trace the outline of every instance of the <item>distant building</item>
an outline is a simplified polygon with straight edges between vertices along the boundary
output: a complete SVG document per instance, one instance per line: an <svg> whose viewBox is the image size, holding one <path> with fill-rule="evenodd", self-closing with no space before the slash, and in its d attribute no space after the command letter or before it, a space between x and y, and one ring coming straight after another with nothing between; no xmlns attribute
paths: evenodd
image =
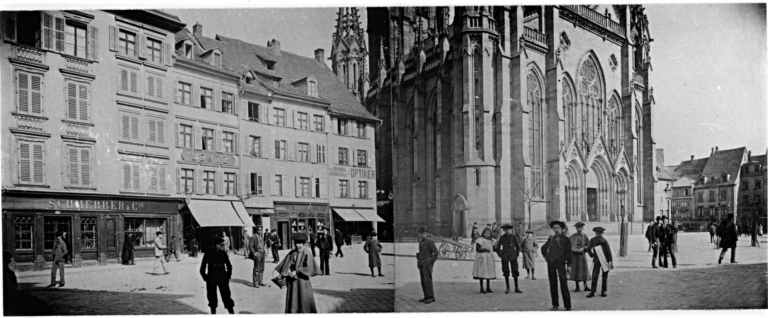
<svg viewBox="0 0 768 318"><path fill-rule="evenodd" d="M766 203L767 193L766 182L768 182L768 172L766 165L766 155L752 156L749 151L747 161L741 166L741 183L739 187L738 195L741 199L739 200L737 212L739 216L738 221L742 223L751 225L756 221L763 225L765 230L768 226L766 223Z"/></svg>

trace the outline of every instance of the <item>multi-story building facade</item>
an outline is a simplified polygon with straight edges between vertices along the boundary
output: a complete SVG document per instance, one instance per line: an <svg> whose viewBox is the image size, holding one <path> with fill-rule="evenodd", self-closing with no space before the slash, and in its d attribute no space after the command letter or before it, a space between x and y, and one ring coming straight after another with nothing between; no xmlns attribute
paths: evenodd
<svg viewBox="0 0 768 318"><path fill-rule="evenodd" d="M437 234L467 236L472 223L524 222L539 228L551 220L602 222L617 222L623 214L629 222L649 221L657 213L654 141L652 137L653 99L650 83L650 59L648 54L651 40L642 6L569 6L455 7L453 22L449 22L449 8L368 8L368 32L371 66L369 71L371 84L365 106L384 121L377 133L380 191L393 193L396 234L415 237L417 228L425 226Z"/></svg>
<svg viewBox="0 0 768 318"><path fill-rule="evenodd" d="M766 182L768 182L768 170L766 170L766 155L752 156L750 151L747 155L747 162L742 165L741 170L741 181L737 195L741 198L738 203L738 214L740 223L752 226L756 221L766 227L766 197L768 197L766 190Z"/></svg>
<svg viewBox="0 0 768 318"><path fill-rule="evenodd" d="M693 206L696 210L691 220L701 222L718 221L726 218L729 213L734 213L738 220L737 209L740 200L738 196L741 165L747 161L747 150L743 147L721 151L718 147L714 147L706 164L697 179L693 187Z"/></svg>
<svg viewBox="0 0 768 318"><path fill-rule="evenodd" d="M3 12L3 34L5 41L1 47L2 87L3 170L3 250L12 252L18 262L40 270L50 260L56 231L67 232L74 264L79 267L84 262L108 263L117 261L126 233L134 234L137 256L153 255L153 241L156 231L161 230L172 235L181 227L177 208L184 202L173 196L173 168L169 128L171 107L170 88L173 34L185 26L177 17L156 10L90 11L48 11Z"/></svg>

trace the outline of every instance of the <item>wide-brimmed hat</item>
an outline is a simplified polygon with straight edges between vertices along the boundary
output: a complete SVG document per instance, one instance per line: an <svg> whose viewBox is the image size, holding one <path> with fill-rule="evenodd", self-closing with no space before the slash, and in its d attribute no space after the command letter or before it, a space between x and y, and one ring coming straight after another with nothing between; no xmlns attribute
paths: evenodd
<svg viewBox="0 0 768 318"><path fill-rule="evenodd" d="M593 228L593 231L597 233L601 233L605 232L605 229L602 227L598 226L598 227Z"/></svg>
<svg viewBox="0 0 768 318"><path fill-rule="evenodd" d="M585 223L584 223L580 221L581 222L577 222L574 226L578 228L579 227L584 227Z"/></svg>
<svg viewBox="0 0 768 318"><path fill-rule="evenodd" d="M529 229L524 232L526 233L532 233L533 235L534 231L531 229Z"/></svg>
<svg viewBox="0 0 768 318"><path fill-rule="evenodd" d="M514 226L511 224L508 223L503 225L500 227L503 229L513 228Z"/></svg>
<svg viewBox="0 0 768 318"><path fill-rule="evenodd" d="M291 237L292 240L296 242L306 242L307 240L307 234L303 233L294 233Z"/></svg>
<svg viewBox="0 0 768 318"><path fill-rule="evenodd" d="M554 225L558 225L562 228L560 229L565 229L566 226L564 222L556 220L551 222L550 223L549 225L551 229L552 227L553 229Z"/></svg>

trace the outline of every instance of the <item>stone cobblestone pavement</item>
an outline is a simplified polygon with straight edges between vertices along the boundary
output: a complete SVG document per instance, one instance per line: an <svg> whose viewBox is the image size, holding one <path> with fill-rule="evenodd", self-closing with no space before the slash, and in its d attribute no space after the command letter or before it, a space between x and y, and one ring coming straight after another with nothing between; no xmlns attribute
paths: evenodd
<svg viewBox="0 0 768 318"><path fill-rule="evenodd" d="M199 273L199 268L203 255L197 258L184 257L181 262L170 261L165 267L172 273L165 275L151 276L153 261L142 261L133 266L113 265L72 269L66 269L66 286L62 288L44 288L49 284L50 271L27 272L17 273L20 288L52 306L56 315L135 315L158 314L209 314L205 292L205 285ZM342 247L346 257L340 258L332 257L330 261L331 275L312 277L314 292L319 313L365 312L392 312L394 308L394 270L393 243L382 243L386 255L382 255L382 261L384 277L370 277L367 257L362 244ZM275 264L270 262L271 256L267 260L264 283L271 286L257 289L251 286L252 261L244 259L242 255L229 254L234 269L233 277L230 282L236 313L284 313L285 289L278 289L270 280ZM227 314L219 299L218 314ZM288 253L282 250L281 256Z"/></svg>
<svg viewBox="0 0 768 318"><path fill-rule="evenodd" d="M716 263L720 251L713 248L708 233L679 233L678 238L677 269L664 269L653 269L650 264L652 257L645 239L639 235L629 236L628 256L624 258L614 257L615 269L610 272L608 282L608 297L586 298L587 292L573 292L575 284L569 281L573 311L593 310L734 309L768 308L767 281L768 243L765 236L761 237L761 247L749 247L749 238L741 236L737 250L737 264L729 264L730 250L721 266ZM460 261L442 258L436 262L433 274L436 302L427 305L417 301L423 297L415 257L417 243L397 243L396 248L396 266L397 270L395 304L396 312L517 311L546 311L552 308L545 262L539 253L536 263L536 280L524 280L525 271L522 267L522 259L518 259L521 275L518 282L524 294L504 293L505 285L497 257L497 279L490 282L494 293L485 295L479 293L478 281L471 278L472 260ZM606 236L615 255L619 248L618 236ZM562 298L559 306L563 310Z"/></svg>

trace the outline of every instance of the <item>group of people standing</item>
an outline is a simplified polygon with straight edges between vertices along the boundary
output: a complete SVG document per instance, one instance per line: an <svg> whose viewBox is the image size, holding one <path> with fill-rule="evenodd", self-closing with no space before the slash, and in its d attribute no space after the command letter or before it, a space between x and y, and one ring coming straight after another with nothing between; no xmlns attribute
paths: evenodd
<svg viewBox="0 0 768 318"><path fill-rule="evenodd" d="M673 268L677 267L675 239L678 231L677 227L669 223L669 218L666 216L657 216L654 223L650 224L647 229L645 236L653 252L652 261L652 267L657 268L661 267L668 268L668 256L671 257ZM658 256L658 266L655 264Z"/></svg>

